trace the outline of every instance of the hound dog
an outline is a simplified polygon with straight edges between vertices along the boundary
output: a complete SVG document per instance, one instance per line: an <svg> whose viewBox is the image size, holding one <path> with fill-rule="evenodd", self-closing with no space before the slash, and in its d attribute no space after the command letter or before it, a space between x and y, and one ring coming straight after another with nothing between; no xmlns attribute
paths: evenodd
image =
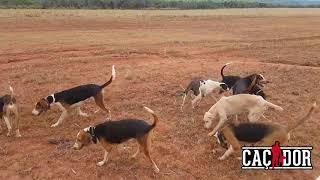
<svg viewBox="0 0 320 180"><path fill-rule="evenodd" d="M192 105L192 109L193 108L199 104L203 97L205 97L211 94L214 90L218 89L226 91L228 89L226 84L215 81L208 79L210 80L194 80L189 83L187 87L187 88L180 92L181 91L177 91L177 95L179 96L183 96L183 100L180 108L183 113L183 109L185 102L186 98L191 90L194 97L192 101L191 100Z"/></svg>
<svg viewBox="0 0 320 180"><path fill-rule="evenodd" d="M14 96L13 88L10 86L9 88L11 92L9 96L8 94L1 97L0 98L0 115L4 120L6 124L8 131L7 136L9 136L12 134L12 130L15 130L15 133L16 137L21 137L21 135L19 129L19 116L17 102L15 97ZM1 129L0 128L0 131L1 133Z"/></svg>
<svg viewBox="0 0 320 180"><path fill-rule="evenodd" d="M252 74L248 76L244 77L236 76L231 75L225 76L223 72L225 67L232 63L227 63L222 67L220 72L222 77L222 81L220 81L224 83L229 87L227 88L232 89L234 95L236 94L240 94L244 93L251 94L259 95L263 97L265 100L265 92L264 94L262 87L264 86L261 84L266 83L270 82L266 80L262 74Z"/></svg>
<svg viewBox="0 0 320 180"><path fill-rule="evenodd" d="M205 128L209 129L212 125L212 120L219 116L219 121L217 125L213 130L213 131L208 134L209 137L215 134L226 122L228 120L227 117L231 115L236 115L245 112L249 112L248 119L250 122L258 120L269 107L279 111L284 111L281 107L271 103L265 100L260 96L253 95L247 94L240 94L227 97L223 97L207 111L204 115Z"/></svg>
<svg viewBox="0 0 320 180"><path fill-rule="evenodd" d="M92 84L88 84L79 86L59 92L50 95L46 97L41 99L36 103L35 107L32 112L32 114L37 116L46 111L49 110L52 105L58 105L62 113L57 122L50 127L55 127L61 124L68 114L68 110L73 108L77 108L78 114L82 116L88 117L88 115L81 111L80 106L84 101L92 97L93 97L98 107L104 111L108 112L109 118L111 118L111 114L109 109L105 107L103 97L103 89L111 83L115 79L116 75L114 65L112 67L112 74L110 78L107 82L102 85Z"/></svg>
<svg viewBox="0 0 320 180"><path fill-rule="evenodd" d="M150 161L152 163L154 171L158 173L159 169L156 164L153 160L150 155L151 141L151 137L153 129L157 126L158 118L156 114L150 108L144 107L146 111L148 111L153 116L154 120L153 124L149 124L143 120L135 119L125 119L117 121L107 121L101 124L95 126L91 126L79 131L77 135L76 141L73 147L74 149L79 150L83 147L87 145L91 142L95 143L99 142L105 151L103 160L97 163L98 166L102 166L106 163L108 159L108 155L111 151L115 145L122 143L134 137L138 142L139 146L137 151L132 155L132 158L136 158L141 149Z"/></svg>
<svg viewBox="0 0 320 180"><path fill-rule="evenodd" d="M238 152L243 144L254 144L254 146L272 146L277 140L281 144L285 144L290 138L290 133L296 128L310 118L312 114L316 108L316 103L314 103L307 114L303 117L295 122L291 124L286 127L273 123L242 123L238 125L229 125L225 126L222 130L217 132L214 136L217 138L217 142L223 147L228 150L218 159L223 160L230 156L234 151Z"/></svg>

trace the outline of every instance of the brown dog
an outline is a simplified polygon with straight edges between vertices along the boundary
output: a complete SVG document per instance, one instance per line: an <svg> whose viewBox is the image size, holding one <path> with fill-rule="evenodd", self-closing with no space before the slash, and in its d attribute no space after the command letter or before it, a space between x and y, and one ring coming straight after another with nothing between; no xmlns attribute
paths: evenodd
<svg viewBox="0 0 320 180"><path fill-rule="evenodd" d="M229 156L235 151L240 153L241 144L253 144L256 146L272 146L277 140L281 144L285 144L290 138L290 132L310 118L316 107L316 103L314 103L307 114L302 118L296 122L291 124L287 128L280 125L272 123L242 123L238 125L228 125L221 130L221 131L216 133L215 136L219 144L223 147L227 148L227 151L222 155L224 156L219 157L219 160L224 160ZM227 143L230 143L229 148Z"/></svg>
<svg viewBox="0 0 320 180"><path fill-rule="evenodd" d="M108 159L108 155L111 151L115 145L122 143L130 139L135 138L138 142L139 146L137 151L132 156L133 158L137 156L141 149L148 158L152 164L155 172L159 173L159 169L153 160L150 155L151 141L151 135L153 130L157 124L158 118L154 112L150 109L146 107L143 107L153 116L154 120L153 124L149 124L143 120L135 119L126 119L115 121L107 121L103 123L99 124L95 126L91 126L79 131L76 141L73 148L79 150L83 147L87 145L91 142L95 143L99 142L104 149L105 150L104 159L96 164L100 167L106 163Z"/></svg>
<svg viewBox="0 0 320 180"><path fill-rule="evenodd" d="M8 129L7 137L8 135L9 137L12 133L12 130L15 130L16 136L17 137L21 137L21 135L19 129L19 116L17 104L15 96L14 98L13 88L10 86L9 88L11 92L11 94L9 95L5 95L1 97L0 98L0 118L1 116L4 120ZM1 133L1 129L0 130Z"/></svg>

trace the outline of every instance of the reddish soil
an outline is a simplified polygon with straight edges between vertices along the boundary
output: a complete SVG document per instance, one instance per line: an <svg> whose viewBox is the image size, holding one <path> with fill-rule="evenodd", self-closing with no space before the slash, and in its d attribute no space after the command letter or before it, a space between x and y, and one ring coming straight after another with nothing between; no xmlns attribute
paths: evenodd
<svg viewBox="0 0 320 180"><path fill-rule="evenodd" d="M286 111L280 113L270 110L265 114L269 119L285 126L306 112L313 101L319 101L320 59L320 9L253 9L251 10L173 11L104 11L82 10L0 10L0 86L1 94L8 93L8 84L13 85L20 107L22 138L6 137L5 131L0 136L0 179L166 179L314 179L320 175L320 134L319 111L308 121L292 133L292 138L288 145L310 145L314 147L312 159L314 170L267 171L241 170L240 161L233 157L223 161L216 160L222 154L212 155L211 150L215 140L207 137L208 130L204 129L202 120L203 114L215 103L213 99L207 98L193 114L194 122L190 119L190 114L181 113L175 100L174 93L194 78L199 77L220 80L220 69L223 64L231 61L235 63L226 68L225 74L244 75L252 73L263 73L270 82L265 88L269 101L282 106ZM117 79L106 88L105 101L112 111L113 118L124 118L131 117L142 118L152 122L151 116L142 109L142 105L148 106L158 113L161 121L154 132L152 154L160 169L159 175L153 172L150 164L142 153L135 159L128 158L135 152L137 146L134 140L119 146L112 152L108 164L98 168L95 164L103 158L103 149L97 145L92 145L77 151L70 149L78 130L104 120L106 115L101 112L93 114L96 108L93 102L86 103L83 107L84 111L92 114L88 119L73 114L58 128L50 128L60 115L58 108L54 108L50 111L38 117L31 116L33 105L38 99L51 93L85 83L103 83L109 78L112 64L116 65ZM66 142L56 145L47 142L52 139Z"/></svg>

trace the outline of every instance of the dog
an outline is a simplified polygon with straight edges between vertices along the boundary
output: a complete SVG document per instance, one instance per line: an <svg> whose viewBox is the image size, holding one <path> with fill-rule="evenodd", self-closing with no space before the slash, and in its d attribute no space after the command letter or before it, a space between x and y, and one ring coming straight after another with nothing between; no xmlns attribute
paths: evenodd
<svg viewBox="0 0 320 180"><path fill-rule="evenodd" d="M50 95L46 97L41 99L36 103L35 107L32 112L33 115L38 116L42 113L50 109L51 106L56 105L59 107L62 113L57 122L50 127L55 127L61 124L68 114L68 110L75 108L77 108L78 114L81 116L88 117L88 114L81 111L80 106L83 102L88 99L93 97L97 106L104 111L108 113L110 120L111 116L110 109L106 108L104 104L103 95L103 89L114 81L116 76L114 65L112 67L112 74L110 78L107 82L102 85L92 84L88 84L79 86L59 92Z"/></svg>
<svg viewBox="0 0 320 180"><path fill-rule="evenodd" d="M176 95L179 96L183 96L183 98L182 103L180 108L183 113L183 109L185 102L186 98L188 95L191 90L194 97L192 101L191 100L192 105L192 109L193 108L199 104L203 97L205 97L211 94L214 90L219 88L221 90L227 91L228 89L227 85L224 83L219 82L215 81L208 79L210 80L194 80L189 83L187 87L187 88L182 91L177 91Z"/></svg>
<svg viewBox="0 0 320 180"><path fill-rule="evenodd" d="M240 94L227 97L223 97L206 112L203 119L205 123L205 128L209 129L212 125L212 121L215 117L219 116L219 122L212 132L209 133L208 136L214 135L225 123L228 119L226 118L231 115L236 115L245 112L249 112L248 116L248 120L251 122L258 120L269 107L279 111L283 111L283 108L277 105L271 103L265 100L261 96L246 94Z"/></svg>
<svg viewBox="0 0 320 180"><path fill-rule="evenodd" d="M259 95L263 97L265 100L265 96L266 96L262 89L263 85L261 84L266 83L270 82L266 80L262 74L252 74L243 78L239 76L235 76L231 75L225 76L223 72L225 67L230 64L233 64L231 63L226 63L221 69L220 74L221 72L222 81L220 81L224 83L229 87L227 88L232 89L233 93L233 95L237 94L241 94L243 93ZM220 91L221 94L224 91Z"/></svg>
<svg viewBox="0 0 320 180"><path fill-rule="evenodd" d="M13 129L15 132L15 136L17 137L21 137L21 135L19 129L19 116L17 102L15 97L14 96L14 92L12 87L10 86L9 88L11 92L9 96L8 94L1 97L0 98L0 118L1 116L4 120L6 124L8 131L7 136L11 136Z"/></svg>
<svg viewBox="0 0 320 180"><path fill-rule="evenodd" d="M240 151L241 145L248 144L254 144L254 146L271 146L277 141L282 144L284 144L290 140L290 133L296 128L302 124L311 117L312 113L313 113L317 107L315 102L306 115L300 119L286 127L273 123L252 123L250 122L246 123L242 123L238 125L229 125L225 126L222 130L217 132L215 135L217 141L221 146L227 150L218 160L224 160L229 156L235 151Z"/></svg>
<svg viewBox="0 0 320 180"><path fill-rule="evenodd" d="M135 119L125 119L117 121L107 121L101 124L95 126L91 126L79 131L77 135L76 141L73 147L74 149L79 150L83 147L90 144L92 142L96 144L98 141L105 150L104 159L96 164L99 166L103 166L108 160L108 155L111 151L115 145L122 143L130 139L135 138L139 145L138 149L132 156L133 159L137 156L141 149L148 158L152 164L154 171L158 173L159 169L156 164L153 160L150 155L151 142L151 138L152 132L157 125L158 121L158 118L154 111L146 107L143 108L153 116L154 120L153 124L149 124L143 120Z"/></svg>

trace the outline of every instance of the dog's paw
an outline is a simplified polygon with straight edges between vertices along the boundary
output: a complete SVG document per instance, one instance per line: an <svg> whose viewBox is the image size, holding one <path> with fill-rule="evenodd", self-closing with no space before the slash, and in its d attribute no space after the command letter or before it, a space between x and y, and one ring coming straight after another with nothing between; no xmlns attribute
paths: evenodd
<svg viewBox="0 0 320 180"><path fill-rule="evenodd" d="M51 127L56 127L60 124L56 123L54 124L52 124Z"/></svg>
<svg viewBox="0 0 320 180"><path fill-rule="evenodd" d="M86 113L81 113L80 116L88 118L90 116Z"/></svg>
<svg viewBox="0 0 320 180"><path fill-rule="evenodd" d="M222 156L217 159L221 161L225 160L225 158L226 157Z"/></svg>
<svg viewBox="0 0 320 180"><path fill-rule="evenodd" d="M215 154L217 153L217 150L216 149L212 149L212 153Z"/></svg>
<svg viewBox="0 0 320 180"><path fill-rule="evenodd" d="M208 134L209 138L210 137L214 135L214 134L215 133L211 132L209 133Z"/></svg>
<svg viewBox="0 0 320 180"><path fill-rule="evenodd" d="M154 166L153 169L155 173L159 173L160 171L158 167L156 166Z"/></svg>
<svg viewBox="0 0 320 180"><path fill-rule="evenodd" d="M103 161L101 161L97 163L97 166L101 166L100 167L104 165L106 163Z"/></svg>

